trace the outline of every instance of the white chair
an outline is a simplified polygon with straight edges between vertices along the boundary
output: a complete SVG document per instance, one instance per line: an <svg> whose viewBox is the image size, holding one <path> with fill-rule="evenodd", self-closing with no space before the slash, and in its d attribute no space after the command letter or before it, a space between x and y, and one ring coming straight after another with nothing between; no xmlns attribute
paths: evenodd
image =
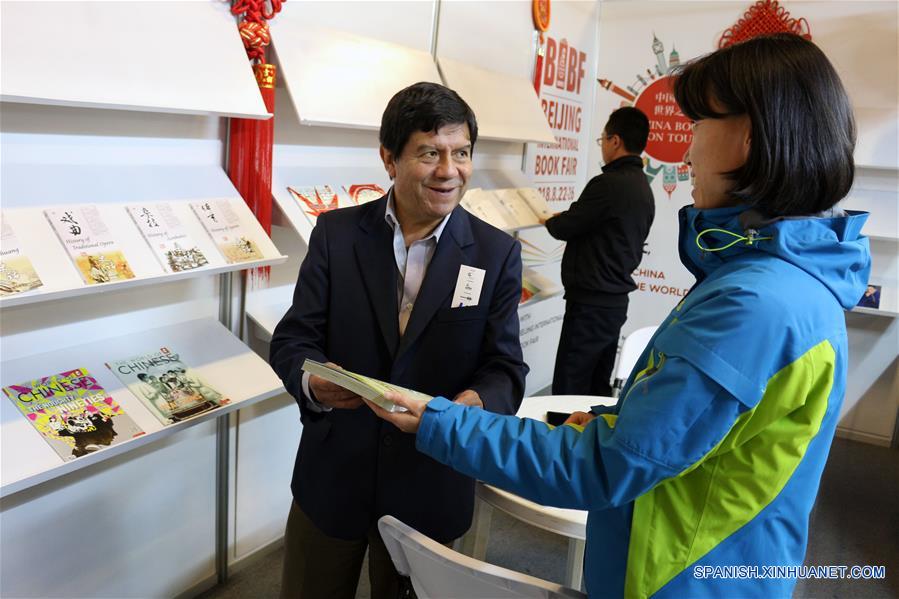
<svg viewBox="0 0 899 599"><path fill-rule="evenodd" d="M624 384L650 340L657 330L657 326L639 328L626 337L623 343L615 373L615 378L613 383L612 392L613 398L618 396Z"/></svg>
<svg viewBox="0 0 899 599"><path fill-rule="evenodd" d="M401 575L410 577L415 591L419 599L438 599L455 598L478 599L535 598L586 598L585 594L576 590L477 560L458 553L433 540L391 516L383 516L378 523L379 530L396 568Z"/></svg>

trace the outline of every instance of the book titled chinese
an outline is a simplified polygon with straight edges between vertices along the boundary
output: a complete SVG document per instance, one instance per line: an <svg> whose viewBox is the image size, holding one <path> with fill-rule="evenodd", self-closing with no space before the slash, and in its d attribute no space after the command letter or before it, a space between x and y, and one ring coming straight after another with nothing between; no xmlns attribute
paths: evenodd
<svg viewBox="0 0 899 599"><path fill-rule="evenodd" d="M179 354L166 347L162 347L157 351L107 363L107 365L119 379L163 424L178 422L227 404L231 401L207 383L196 372L181 361Z"/></svg>
<svg viewBox="0 0 899 599"><path fill-rule="evenodd" d="M264 255L250 234L241 223L238 216L227 199L215 199L190 202L190 206L203 225L225 259L230 264L263 259Z"/></svg>
<svg viewBox="0 0 899 599"><path fill-rule="evenodd" d="M80 205L45 210L44 214L51 224L86 284L97 284L135 278L125 257L118 246L111 231L104 222L98 208L94 205Z"/></svg>
<svg viewBox="0 0 899 599"><path fill-rule="evenodd" d="M384 397L384 393L388 391L399 392L412 398L427 402L434 398L421 392L408 389L356 373L312 360L306 359L303 364L302 370L312 375L316 375L371 401L389 412L405 412L405 408L397 405Z"/></svg>
<svg viewBox="0 0 899 599"><path fill-rule="evenodd" d="M128 205L127 211L141 232L157 259L166 271L171 273L189 270L208 265L208 260L187 232L170 204L166 203Z"/></svg>
<svg viewBox="0 0 899 599"><path fill-rule="evenodd" d="M43 285L28 256L23 252L13 229L4 217L0 215L0 296L30 291Z"/></svg>
<svg viewBox="0 0 899 599"><path fill-rule="evenodd" d="M20 384L4 387L3 391L63 460L71 460L144 434L132 419L85 368L79 368Z"/></svg>

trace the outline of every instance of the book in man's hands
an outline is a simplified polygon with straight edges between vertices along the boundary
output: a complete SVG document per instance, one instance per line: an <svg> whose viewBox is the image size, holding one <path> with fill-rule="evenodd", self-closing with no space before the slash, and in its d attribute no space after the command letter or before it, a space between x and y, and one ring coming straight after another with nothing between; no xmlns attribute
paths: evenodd
<svg viewBox="0 0 899 599"><path fill-rule="evenodd" d="M302 370L312 375L319 376L372 402L389 412L403 412L408 411L403 407L395 404L383 396L385 392L392 391L398 392L415 399L427 402L434 398L425 394L339 368L330 366L307 358L303 363Z"/></svg>

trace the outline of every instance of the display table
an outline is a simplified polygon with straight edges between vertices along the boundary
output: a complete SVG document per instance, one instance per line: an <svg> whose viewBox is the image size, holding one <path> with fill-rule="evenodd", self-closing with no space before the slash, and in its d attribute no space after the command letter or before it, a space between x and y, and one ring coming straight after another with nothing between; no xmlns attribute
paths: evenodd
<svg viewBox="0 0 899 599"><path fill-rule="evenodd" d="M463 540L462 551L480 560L485 559L492 509L497 508L522 521L537 527L570 538L564 585L580 590L582 583L587 511L544 506L478 481L476 485L477 501L472 529ZM595 405L615 405L617 398L592 396L538 396L524 399L517 413L519 417L545 421L546 411L568 412L585 411Z"/></svg>

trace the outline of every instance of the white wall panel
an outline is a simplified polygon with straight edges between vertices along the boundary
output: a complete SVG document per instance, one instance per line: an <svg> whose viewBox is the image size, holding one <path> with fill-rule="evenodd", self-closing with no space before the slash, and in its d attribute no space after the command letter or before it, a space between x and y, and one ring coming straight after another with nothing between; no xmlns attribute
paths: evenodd
<svg viewBox="0 0 899 599"><path fill-rule="evenodd" d="M111 1L41 2L7 1L2 3L2 44L0 92L4 100L44 104L200 114L205 113L262 118L268 117L228 5L222 2L139 2Z"/></svg>

